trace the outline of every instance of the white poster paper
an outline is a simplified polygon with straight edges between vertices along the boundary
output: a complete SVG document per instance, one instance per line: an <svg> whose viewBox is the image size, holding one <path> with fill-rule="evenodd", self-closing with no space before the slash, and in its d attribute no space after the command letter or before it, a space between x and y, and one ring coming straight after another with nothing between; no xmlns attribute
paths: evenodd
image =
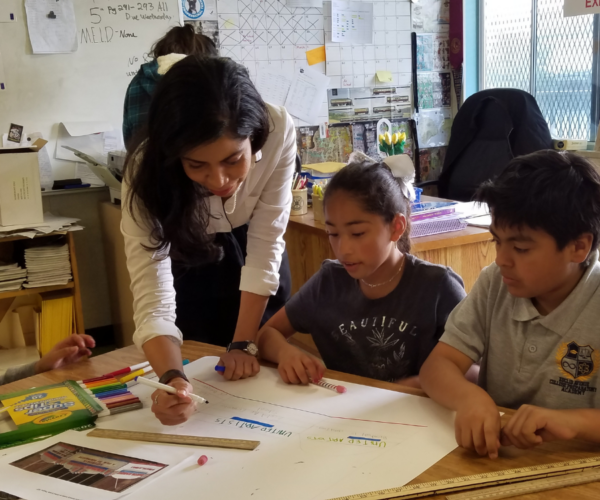
<svg viewBox="0 0 600 500"><path fill-rule="evenodd" d="M373 44L373 4L364 2L353 1L333 0L331 5L332 11L332 41L357 44Z"/></svg>
<svg viewBox="0 0 600 500"><path fill-rule="evenodd" d="M34 54L68 53L77 51L78 46L76 21L74 9L72 0L26 0L25 4L29 34Z"/></svg>
<svg viewBox="0 0 600 500"><path fill-rule="evenodd" d="M301 120L310 124L317 124L319 114L323 100L326 94L329 78L307 67L301 67L296 69L294 78L285 103L285 107L291 115Z"/></svg>
<svg viewBox="0 0 600 500"><path fill-rule="evenodd" d="M564 17L569 17L573 16L586 15L600 13L600 0L565 0L564 5Z"/></svg>
<svg viewBox="0 0 600 500"><path fill-rule="evenodd" d="M151 497L143 491L131 494L131 500L187 497L201 485L202 498L269 500L321 500L403 485L433 465L456 447L454 435L454 414L428 399L350 383L343 383L348 392L342 394L316 386L291 386L283 383L276 369L263 367L256 377L231 383L213 370L219 358L205 357L184 367L196 393L206 398L210 403L200 405L186 424L164 428L150 411L152 388L140 385L130 388L144 403L145 409L104 418L97 422L103 428L255 440L261 441L255 451L216 449L203 450L210 460L203 467L183 468L168 476L168 481L154 481Z"/></svg>

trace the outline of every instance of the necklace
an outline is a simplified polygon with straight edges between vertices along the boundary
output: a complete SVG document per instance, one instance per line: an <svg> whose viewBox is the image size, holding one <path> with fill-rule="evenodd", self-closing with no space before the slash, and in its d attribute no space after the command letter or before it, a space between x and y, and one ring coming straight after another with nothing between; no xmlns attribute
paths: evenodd
<svg viewBox="0 0 600 500"><path fill-rule="evenodd" d="M225 212L228 216L229 215L233 214L236 208L237 196L237 189L233 196L233 207L231 211L226 211L228 210L224 207Z"/></svg>
<svg viewBox="0 0 600 500"><path fill-rule="evenodd" d="M406 256L404 256L401 263L400 267L396 273L388 280L381 283L375 284L371 284L367 282L363 279L361 279L362 282L369 287L374 288L385 285L391 282L400 274L403 269L406 258Z"/></svg>

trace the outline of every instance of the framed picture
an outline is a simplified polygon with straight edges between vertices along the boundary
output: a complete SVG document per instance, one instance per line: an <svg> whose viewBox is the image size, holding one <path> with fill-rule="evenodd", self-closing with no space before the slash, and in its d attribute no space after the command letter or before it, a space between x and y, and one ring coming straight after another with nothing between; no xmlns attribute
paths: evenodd
<svg viewBox="0 0 600 500"><path fill-rule="evenodd" d="M24 127L19 125L13 124L11 122L10 128L8 134L7 140L13 142L17 143L21 143L23 132Z"/></svg>

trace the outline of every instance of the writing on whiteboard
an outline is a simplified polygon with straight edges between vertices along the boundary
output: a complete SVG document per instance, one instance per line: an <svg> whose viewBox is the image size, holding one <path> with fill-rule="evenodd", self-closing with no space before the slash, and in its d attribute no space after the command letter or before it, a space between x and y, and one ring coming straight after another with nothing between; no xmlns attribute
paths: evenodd
<svg viewBox="0 0 600 500"><path fill-rule="evenodd" d="M80 44L86 44L109 43L113 41L115 33L118 33L118 39L123 39L138 38L138 34L132 29L117 29L113 28L113 22L117 22L120 24L124 22L163 21L169 21L173 20L174 16L170 11L168 3L164 1L148 2L139 2L123 3L118 1L111 5L90 7L88 21L91 26L81 28L80 35Z"/></svg>

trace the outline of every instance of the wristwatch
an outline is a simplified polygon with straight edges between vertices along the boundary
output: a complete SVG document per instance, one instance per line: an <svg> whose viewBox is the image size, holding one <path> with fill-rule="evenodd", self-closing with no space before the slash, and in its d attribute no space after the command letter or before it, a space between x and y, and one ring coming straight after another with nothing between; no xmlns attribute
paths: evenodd
<svg viewBox="0 0 600 500"><path fill-rule="evenodd" d="M189 380L185 374L180 370L174 369L172 369L167 371L160 377L159 382L159 383L163 384L167 384L172 380L176 378L181 378L185 380L189 383Z"/></svg>
<svg viewBox="0 0 600 500"><path fill-rule="evenodd" d="M254 342L250 340L244 341L233 342L229 344L227 348L227 352L230 352L232 350L241 350L254 357L258 357L259 352L258 348Z"/></svg>

